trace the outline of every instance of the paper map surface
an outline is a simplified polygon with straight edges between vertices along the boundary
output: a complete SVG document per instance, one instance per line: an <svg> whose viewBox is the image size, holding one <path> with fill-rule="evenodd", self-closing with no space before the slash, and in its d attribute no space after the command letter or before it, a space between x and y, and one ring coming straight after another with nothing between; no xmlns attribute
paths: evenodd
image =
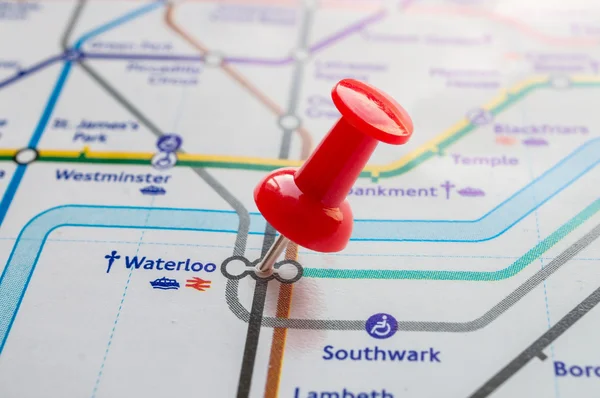
<svg viewBox="0 0 600 398"><path fill-rule="evenodd" d="M0 398L233 397L348 398L493 397L580 398L600 396L600 308L600 112L600 4L595 1L454 0L188 1L0 1L0 384ZM278 235L256 209L252 189L269 172L283 166L300 166L340 116L329 95L333 86L346 76L367 82L390 94L411 114L416 129L406 146L380 144L348 196L355 218L352 240L341 253L323 254L289 244L273 278L257 279L252 267Z"/></svg>

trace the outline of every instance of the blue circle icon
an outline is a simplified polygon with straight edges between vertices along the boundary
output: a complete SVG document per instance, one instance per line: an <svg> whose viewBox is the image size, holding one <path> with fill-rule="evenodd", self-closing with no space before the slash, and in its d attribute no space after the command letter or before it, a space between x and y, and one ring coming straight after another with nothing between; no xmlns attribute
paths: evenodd
<svg viewBox="0 0 600 398"><path fill-rule="evenodd" d="M160 151L169 153L177 151L181 146L182 142L182 138L178 135L174 134L167 134L160 137L157 142L157 146Z"/></svg>
<svg viewBox="0 0 600 398"><path fill-rule="evenodd" d="M394 335L397 331L398 323L396 319L392 316L388 314L383 313L379 313L369 317L366 323L366 330L369 335L374 338L381 339L385 339L390 337Z"/></svg>

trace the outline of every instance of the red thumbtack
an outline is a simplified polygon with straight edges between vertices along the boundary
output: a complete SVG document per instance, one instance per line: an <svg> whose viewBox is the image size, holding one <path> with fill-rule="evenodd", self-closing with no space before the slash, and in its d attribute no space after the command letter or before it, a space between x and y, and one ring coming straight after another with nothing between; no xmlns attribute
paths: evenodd
<svg viewBox="0 0 600 398"><path fill-rule="evenodd" d="M256 267L257 272L269 272L290 240L305 248L321 252L337 252L345 248L351 236L353 225L353 215L346 197L380 141L390 144L399 145L406 143L413 132L413 123L406 111L388 95L365 83L352 79L343 79L332 88L332 99L342 116L323 139L311 155L300 168L284 168L273 171L259 182L254 191L254 199L259 210L268 223L281 234Z"/></svg>

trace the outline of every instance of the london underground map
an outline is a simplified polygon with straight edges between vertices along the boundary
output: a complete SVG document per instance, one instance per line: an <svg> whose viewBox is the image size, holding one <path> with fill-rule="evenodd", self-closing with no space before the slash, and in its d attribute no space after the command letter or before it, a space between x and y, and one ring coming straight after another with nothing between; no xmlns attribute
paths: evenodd
<svg viewBox="0 0 600 398"><path fill-rule="evenodd" d="M0 397L160 397L164 396L334 398L447 397L597 397L600 393L600 347L596 338L600 320L600 169L600 120L596 109L600 96L600 5L593 1L381 0L168 1L0 1ZM271 278L257 277L253 268L277 236L255 207L252 190L265 173L284 166L300 166L340 115L329 97L335 83L346 76L370 83L394 97L411 114L415 131L406 146L379 146L348 196L356 219L350 245L340 253L322 254L290 244Z"/></svg>

